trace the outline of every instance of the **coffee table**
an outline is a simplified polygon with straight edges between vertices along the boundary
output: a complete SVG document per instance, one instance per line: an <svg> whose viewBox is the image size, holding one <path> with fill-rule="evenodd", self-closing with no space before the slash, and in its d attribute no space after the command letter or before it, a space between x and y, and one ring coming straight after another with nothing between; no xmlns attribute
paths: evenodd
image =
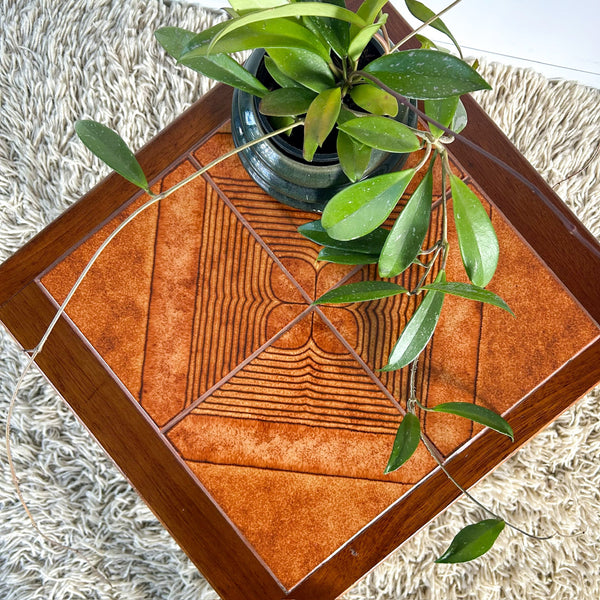
<svg viewBox="0 0 600 600"><path fill-rule="evenodd" d="M317 248L295 232L298 225L319 216L298 211L271 200L248 178L237 159L231 159L139 217L116 238L91 271L36 362L223 599L334 599L455 499L459 494L422 447L398 473L382 474L407 397L407 372L378 373L397 335L415 307L404 298L340 307L313 307L310 302L335 285L374 276L373 267L348 267L316 263ZM473 401L505 414L515 431L515 442L457 417L421 414L424 431L453 475L467 488L484 476L600 380L600 246L471 99L466 101L470 119L466 135L518 170L542 192L541 196L459 142L453 144L453 168L484 200L499 235L502 261L490 288L505 298L517 316L448 296L438 330L420 365L417 386L420 399L431 406L444 401ZM0 267L0 319L24 348L34 347L84 265L105 236L145 197L113 173ZM230 91L218 86L140 151L139 159L155 190L171 185L232 146L228 128ZM407 25L390 9L390 32L399 39ZM457 251L448 268L449 280L464 277ZM439 225L436 211L431 232Z"/></svg>

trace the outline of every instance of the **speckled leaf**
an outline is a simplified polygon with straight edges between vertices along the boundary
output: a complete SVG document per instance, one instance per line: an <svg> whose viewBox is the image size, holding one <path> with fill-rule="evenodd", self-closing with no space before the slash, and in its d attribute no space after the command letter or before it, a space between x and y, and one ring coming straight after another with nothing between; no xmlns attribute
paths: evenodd
<svg viewBox="0 0 600 600"><path fill-rule="evenodd" d="M394 117L398 114L398 102L392 95L369 83L354 86L350 91L350 95L353 101L360 107L370 113L381 116L386 115Z"/></svg>
<svg viewBox="0 0 600 600"><path fill-rule="evenodd" d="M459 100L454 118L450 128L451 128L454 133L460 133L466 127L468 120L467 112L464 105L461 100Z"/></svg>
<svg viewBox="0 0 600 600"><path fill-rule="evenodd" d="M338 130L336 146L339 161L342 169L350 181L355 182L361 179L367 168L370 162L372 152L372 148L355 140L342 131Z"/></svg>
<svg viewBox="0 0 600 600"><path fill-rule="evenodd" d="M476 194L461 180L455 175L450 176L453 203L454 217L463 264L470 281L480 287L485 287L492 278L496 269L499 257L499 244L491 220Z"/></svg>
<svg viewBox="0 0 600 600"><path fill-rule="evenodd" d="M148 183L145 175L135 156L121 137L114 131L100 123L90 120L78 120L75 125L76 133L86 147L96 156L124 178L142 189L148 189Z"/></svg>
<svg viewBox="0 0 600 600"><path fill-rule="evenodd" d="M423 350L431 338L437 325L445 295L440 292L428 291L408 322L391 352L387 364L382 370L389 371L400 369L412 362ZM445 275L441 270L435 281L445 281Z"/></svg>
<svg viewBox="0 0 600 600"><path fill-rule="evenodd" d="M280 19L258 23L253 23L235 31L226 37L215 43L212 42L225 28L232 21L225 21L203 31L190 40L179 58L204 57L211 54L230 53L259 48L290 48L303 49L318 55L325 61L329 59L328 49L305 27L300 24L287 19Z"/></svg>
<svg viewBox="0 0 600 600"><path fill-rule="evenodd" d="M279 70L285 75L314 91L319 92L331 88L335 85L335 79L326 61L316 54L302 49L286 48L272 48L267 51Z"/></svg>
<svg viewBox="0 0 600 600"><path fill-rule="evenodd" d="M507 436L514 441L514 436L512 428L506 420L493 411L482 406L463 402L450 402L437 405L431 411L457 415L486 426L502 434Z"/></svg>
<svg viewBox="0 0 600 600"><path fill-rule="evenodd" d="M414 169L408 169L403 171L381 175L351 185L336 194L327 204L322 215L322 224L332 238L342 240L352 240L368 234L381 225L387 218L396 205L398 201L414 174Z"/></svg>
<svg viewBox="0 0 600 600"><path fill-rule="evenodd" d="M320 36L322 36L338 56L342 57L347 54L350 38L350 24L341 20L327 17L317 17L312 16L304 18L309 22L309 27L313 27ZM318 0L320 1L335 5L339 7L345 8L345 0Z"/></svg>
<svg viewBox="0 0 600 600"><path fill-rule="evenodd" d="M388 0L364 0L360 6L357 11L357 15L363 19L368 24L373 23L382 9L387 3Z"/></svg>
<svg viewBox="0 0 600 600"><path fill-rule="evenodd" d="M276 83L282 88L294 88L306 89L303 85L287 76L279 70L271 57L265 54L264 60L264 64L267 70Z"/></svg>
<svg viewBox="0 0 600 600"><path fill-rule="evenodd" d="M378 58L365 67L364 71L375 77L390 88L406 97L417 99L439 99L483 89L490 89L489 85L478 73L462 60L450 54L428 49L418 49L391 53Z"/></svg>
<svg viewBox="0 0 600 600"><path fill-rule="evenodd" d="M464 527L453 539L449 547L440 558L435 561L437 563L457 563L470 561L486 553L493 545L505 526L505 521L497 519L489 519Z"/></svg>
<svg viewBox="0 0 600 600"><path fill-rule="evenodd" d="M334 304L359 302L376 300L409 292L406 288L392 282L376 281L363 281L340 286L327 292L317 299L313 304Z"/></svg>
<svg viewBox="0 0 600 600"><path fill-rule="evenodd" d="M348 55L352 60L357 61L366 47L374 36L384 24L384 20L382 21L368 26L359 30L350 42L348 49Z"/></svg>
<svg viewBox="0 0 600 600"><path fill-rule="evenodd" d="M162 27L155 31L154 36L166 52L178 60L190 42L197 34L194 32L184 29L176 27Z"/></svg>
<svg viewBox="0 0 600 600"><path fill-rule="evenodd" d="M376 264L380 255L374 255L333 248L323 248L319 253L317 257L317 261L324 261L338 264L355 265L359 265Z"/></svg>
<svg viewBox="0 0 600 600"><path fill-rule="evenodd" d="M304 141L303 156L306 161L311 161L316 151L317 147L321 146L335 125L341 106L341 90L338 86L320 92L310 105L307 112L304 124Z"/></svg>
<svg viewBox="0 0 600 600"><path fill-rule="evenodd" d="M312 241L326 247L347 251L372 255L373 254L379 254L389 233L388 229L378 228L365 236L349 241L343 241L332 238L327 233L320 220L316 220L302 225L298 228L298 232Z"/></svg>
<svg viewBox="0 0 600 600"><path fill-rule="evenodd" d="M377 149L389 152L401 153L417 151L421 145L418 138L409 127L392 119L380 116L373 115L353 119L339 125L339 129L343 131L360 142Z"/></svg>
<svg viewBox="0 0 600 600"><path fill-rule="evenodd" d="M432 202L433 175L430 168L398 217L388 237L381 253L378 270L381 277L394 277L398 275L411 265L418 255L426 235L429 226Z"/></svg>
<svg viewBox="0 0 600 600"><path fill-rule="evenodd" d="M273 19L278 19L282 21L290 17L314 16L319 17L326 17L338 19L363 28L366 24L363 19L353 12L342 7L331 4L318 2L301 2L299 3L293 3L247 14L239 18L228 21L226 25L215 37L213 43L217 42L225 36L229 36L237 30L251 24L258 23L263 24Z"/></svg>
<svg viewBox="0 0 600 600"><path fill-rule="evenodd" d="M436 121L448 129L453 121L457 109L459 98L458 96L452 96L447 98L436 100L425 100L425 112L427 116ZM431 132L437 140L446 133L434 125L428 122L428 126Z"/></svg>
<svg viewBox="0 0 600 600"><path fill-rule="evenodd" d="M262 114L270 116L293 116L306 113L312 102L316 96L315 92L304 88L295 88L280 88L267 93L262 99L259 105L259 109Z"/></svg>
<svg viewBox="0 0 600 600"><path fill-rule="evenodd" d="M386 474L395 471L411 458L418 446L420 439L420 423L418 418L412 413L407 413L404 417L398 429L391 454L387 465L384 472Z"/></svg>
<svg viewBox="0 0 600 600"><path fill-rule="evenodd" d="M513 312L505 301L499 296L488 290L471 284L460 282L446 282L442 283L435 283L423 286L424 289L434 290L476 301L485 303L496 306L508 312L514 316Z"/></svg>

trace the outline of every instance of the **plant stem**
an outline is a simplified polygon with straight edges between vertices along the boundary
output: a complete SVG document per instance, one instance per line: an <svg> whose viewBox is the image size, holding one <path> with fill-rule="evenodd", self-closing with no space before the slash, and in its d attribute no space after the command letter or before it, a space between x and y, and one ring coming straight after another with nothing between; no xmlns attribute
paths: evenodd
<svg viewBox="0 0 600 600"><path fill-rule="evenodd" d="M463 488L449 472L440 459L432 446L430 441L421 433L421 438L428 451L449 480L467 497L478 506L495 518L504 522L513 529L533 539L542 540L547 540L553 538L555 535L543 536L538 536L528 532L510 523L475 498L464 488Z"/></svg>
<svg viewBox="0 0 600 600"><path fill-rule="evenodd" d="M414 36L415 34L419 32L434 21L450 10L455 6L463 0L456 0L447 6L438 13L434 15L406 36L391 49L391 53L395 51L401 46Z"/></svg>
<svg viewBox="0 0 600 600"><path fill-rule="evenodd" d="M445 147L441 153L442 167L442 204L443 226L443 236L442 240L443 252L441 267L442 270L445 270L446 266L449 248L448 235L448 221L447 198L447 188L446 179L450 171L450 167L448 159L448 153Z"/></svg>

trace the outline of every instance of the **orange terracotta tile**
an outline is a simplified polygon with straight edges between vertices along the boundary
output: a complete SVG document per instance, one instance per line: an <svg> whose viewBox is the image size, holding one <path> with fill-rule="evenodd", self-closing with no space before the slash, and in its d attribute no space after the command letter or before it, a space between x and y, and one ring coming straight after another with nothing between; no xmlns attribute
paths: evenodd
<svg viewBox="0 0 600 600"><path fill-rule="evenodd" d="M169 432L169 438L209 492L286 587L293 585L352 536L435 468L435 464L422 448L399 472L383 475L401 416L399 411L317 313L305 317L214 392ZM294 517L290 523L289 506L294 506Z"/></svg>

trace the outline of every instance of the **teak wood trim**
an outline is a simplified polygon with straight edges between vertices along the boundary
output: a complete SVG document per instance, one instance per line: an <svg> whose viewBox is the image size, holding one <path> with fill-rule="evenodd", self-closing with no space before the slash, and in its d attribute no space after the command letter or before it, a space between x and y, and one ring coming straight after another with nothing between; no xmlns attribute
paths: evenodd
<svg viewBox="0 0 600 600"><path fill-rule="evenodd" d="M138 188L113 172L98 184L0 266L0 306L47 269L57 260L86 238L122 209L124 204L135 194ZM229 118L232 90L224 86L216 86L164 129L138 152L136 156L151 183L161 173L197 143Z"/></svg>
<svg viewBox="0 0 600 600"><path fill-rule="evenodd" d="M228 599L243 600L248 598L248 589L256 590L256 598L279 600L284 593L283 589L200 485L184 466L175 452L137 403L109 373L97 356L65 318L57 324L36 362L60 395L65 399L87 428L121 469L130 482L220 595ZM33 282L0 309L0 318L23 347L34 346L57 309L37 284ZM244 575L239 577L234 576L234 571Z"/></svg>

